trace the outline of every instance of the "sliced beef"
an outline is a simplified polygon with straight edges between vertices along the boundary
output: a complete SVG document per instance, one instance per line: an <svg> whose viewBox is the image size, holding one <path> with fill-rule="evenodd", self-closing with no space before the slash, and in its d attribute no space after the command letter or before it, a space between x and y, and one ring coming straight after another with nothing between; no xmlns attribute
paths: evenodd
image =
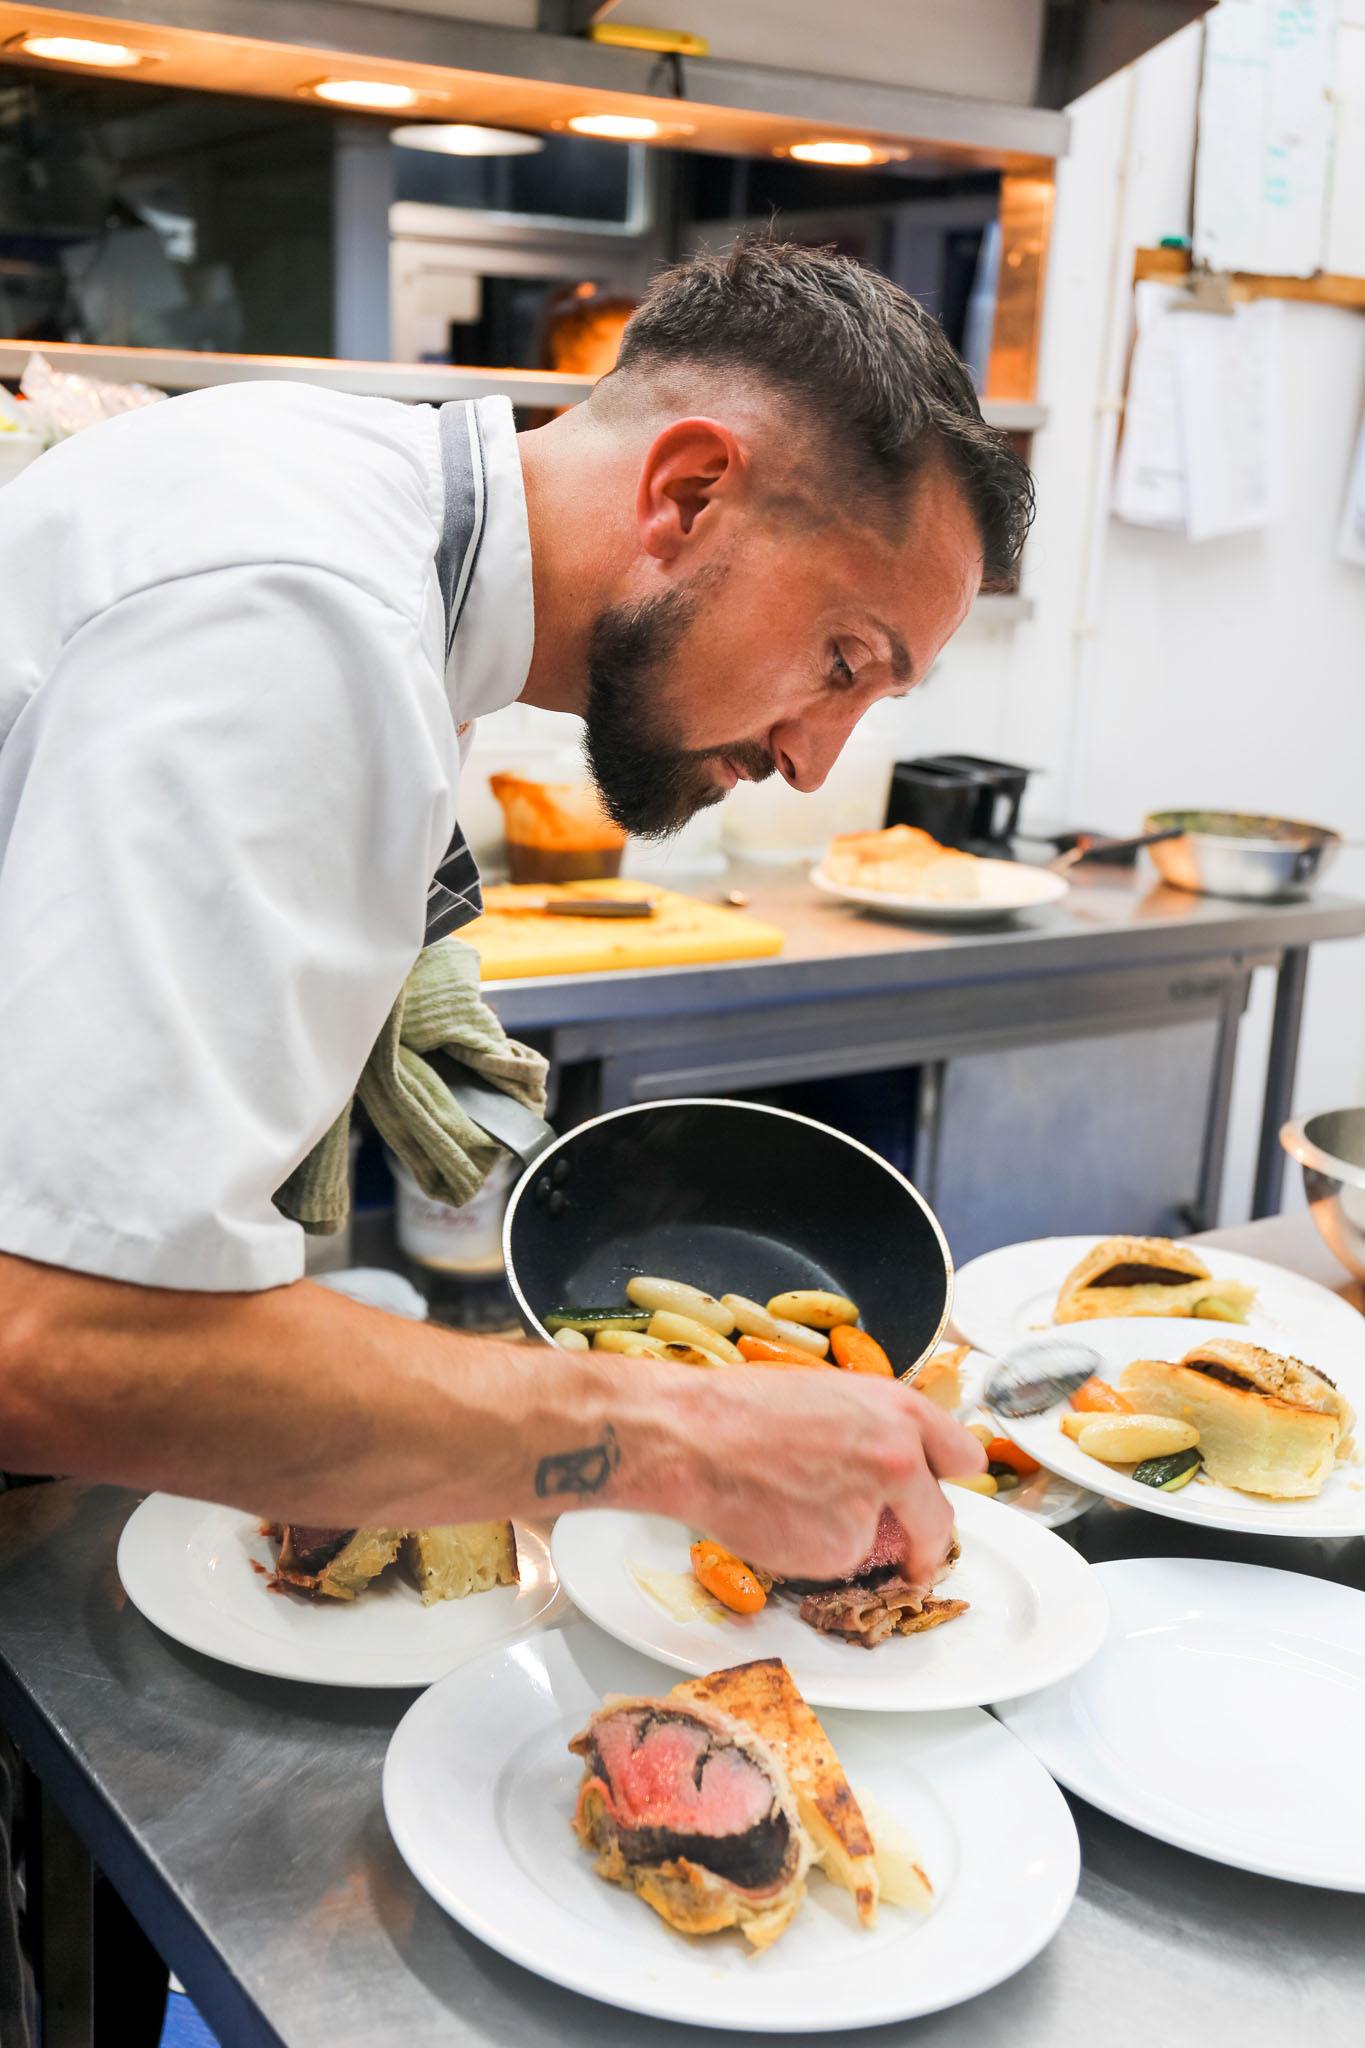
<svg viewBox="0 0 1365 2048"><path fill-rule="evenodd" d="M596 1782L606 1804L615 1842L627 1865L658 1865L683 1857L746 1889L760 1890L782 1879L790 1847L790 1824L777 1802L774 1787L756 1760L684 1711L660 1706L631 1706L600 1716L571 1747L586 1760L590 1783Z"/></svg>
<svg viewBox="0 0 1365 2048"><path fill-rule="evenodd" d="M354 1529L335 1529L287 1525L283 1528L280 1561L281 1567L306 1575L320 1575L340 1553L355 1534Z"/></svg>
<svg viewBox="0 0 1365 2048"><path fill-rule="evenodd" d="M903 1526L890 1508L883 1507L872 1549L854 1571L841 1580L787 1580L783 1583L792 1591L811 1591L837 1585L852 1585L862 1583L870 1574L898 1569L908 1540Z"/></svg>

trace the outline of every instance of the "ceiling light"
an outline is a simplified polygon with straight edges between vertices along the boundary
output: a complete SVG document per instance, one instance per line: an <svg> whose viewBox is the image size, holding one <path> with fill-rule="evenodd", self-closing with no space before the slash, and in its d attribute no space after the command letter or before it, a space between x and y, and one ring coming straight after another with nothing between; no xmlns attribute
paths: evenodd
<svg viewBox="0 0 1365 2048"><path fill-rule="evenodd" d="M415 88L391 82L355 79L324 79L306 88L316 97L333 104L379 111L395 111L415 106L423 96Z"/></svg>
<svg viewBox="0 0 1365 2048"><path fill-rule="evenodd" d="M6 47L26 56L47 61L76 64L88 67L115 69L130 68L150 59L152 54L117 43L64 36L26 34L15 38Z"/></svg>
<svg viewBox="0 0 1365 2048"><path fill-rule="evenodd" d="M798 161L828 166L865 167L905 160L910 153L907 149L858 141L830 139L797 143L789 146L784 153Z"/></svg>
<svg viewBox="0 0 1365 2048"><path fill-rule="evenodd" d="M391 133L391 140L397 147L465 157L511 156L534 153L545 149L545 139L540 135L468 124L419 123L396 128Z"/></svg>
<svg viewBox="0 0 1365 2048"><path fill-rule="evenodd" d="M695 132L691 124L662 122L646 117L609 113L577 115L569 118L566 125L576 133L596 138L627 142L642 142Z"/></svg>

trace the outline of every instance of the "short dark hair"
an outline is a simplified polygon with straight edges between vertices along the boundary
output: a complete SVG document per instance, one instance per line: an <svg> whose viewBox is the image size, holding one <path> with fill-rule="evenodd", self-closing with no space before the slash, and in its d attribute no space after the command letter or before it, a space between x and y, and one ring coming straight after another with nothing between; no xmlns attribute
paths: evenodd
<svg viewBox="0 0 1365 2048"><path fill-rule="evenodd" d="M703 251L658 276L625 329L617 367L622 378L675 364L722 367L760 377L797 399L826 437L830 462L878 500L882 513L903 517L907 490L928 458L939 455L960 483L978 525L984 557L983 589L1012 588L1035 506L1028 467L1002 432L986 425L967 369L933 315L887 278L834 251L782 242L766 230L744 234L726 252Z"/></svg>

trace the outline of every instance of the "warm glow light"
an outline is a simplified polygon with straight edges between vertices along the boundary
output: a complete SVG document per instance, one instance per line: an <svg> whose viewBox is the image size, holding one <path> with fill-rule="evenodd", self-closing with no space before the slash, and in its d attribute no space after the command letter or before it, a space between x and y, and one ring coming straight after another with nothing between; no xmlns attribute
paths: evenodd
<svg viewBox="0 0 1365 2048"><path fill-rule="evenodd" d="M391 82L349 79L325 79L308 88L315 96L330 103L374 110L393 111L414 106L422 96L413 88Z"/></svg>
<svg viewBox="0 0 1365 2048"><path fill-rule="evenodd" d="M113 69L135 67L150 55L121 44L62 36L34 35L19 36L11 46L27 56L44 60Z"/></svg>
<svg viewBox="0 0 1365 2048"><path fill-rule="evenodd" d="M909 152L903 149L848 140L824 140L792 144L785 153L798 161L830 166L867 167L905 159Z"/></svg>
<svg viewBox="0 0 1365 2048"><path fill-rule="evenodd" d="M573 116L568 121L567 126L576 133L597 138L621 141L644 141L656 138L666 133L678 133L678 129L645 117L604 113Z"/></svg>
<svg viewBox="0 0 1365 2048"><path fill-rule="evenodd" d="M464 157L511 156L539 152L545 147L544 138L539 135L467 124L418 123L393 129L390 140L398 147Z"/></svg>

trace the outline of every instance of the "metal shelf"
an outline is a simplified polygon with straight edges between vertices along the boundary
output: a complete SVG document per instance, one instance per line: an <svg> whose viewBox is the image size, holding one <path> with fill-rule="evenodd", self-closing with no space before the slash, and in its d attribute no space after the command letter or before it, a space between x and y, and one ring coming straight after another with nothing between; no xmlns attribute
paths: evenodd
<svg viewBox="0 0 1365 2048"><path fill-rule="evenodd" d="M502 393L525 406L560 406L576 403L592 389L593 378L551 372L336 360L285 356L246 355L0 340L0 377L18 378L32 353L40 353L56 368L120 382L141 381L159 388L177 392L241 381L288 380L354 394L436 403Z"/></svg>

